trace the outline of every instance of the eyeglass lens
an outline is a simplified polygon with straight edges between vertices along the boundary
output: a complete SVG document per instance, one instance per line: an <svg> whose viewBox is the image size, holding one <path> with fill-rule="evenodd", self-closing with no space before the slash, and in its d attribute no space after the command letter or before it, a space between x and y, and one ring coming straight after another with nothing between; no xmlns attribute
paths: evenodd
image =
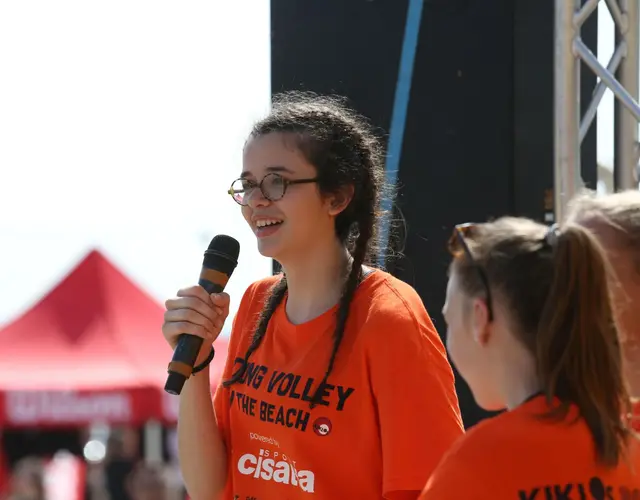
<svg viewBox="0 0 640 500"><path fill-rule="evenodd" d="M233 183L231 188L235 201L245 206L252 195L253 196L256 189L260 189L264 197L272 201L276 201L283 197L286 185L284 178L278 174L270 173L265 176L259 184L254 181L247 179L238 179Z"/></svg>

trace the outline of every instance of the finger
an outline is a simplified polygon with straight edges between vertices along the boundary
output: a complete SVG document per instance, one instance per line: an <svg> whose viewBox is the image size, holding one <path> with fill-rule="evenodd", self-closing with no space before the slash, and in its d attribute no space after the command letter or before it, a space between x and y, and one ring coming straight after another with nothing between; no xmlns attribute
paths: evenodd
<svg viewBox="0 0 640 500"><path fill-rule="evenodd" d="M166 323L180 323L185 322L200 326L209 332L212 333L216 331L215 323L220 316L220 315L216 313L210 317L201 314L191 309L173 309L165 312L164 319Z"/></svg>
<svg viewBox="0 0 640 500"><path fill-rule="evenodd" d="M217 295L212 293L212 299L215 303L221 305L216 305L217 312L219 313L220 323L215 323L216 325L220 324L219 328L221 328L229 313L229 301L230 303L229 295L224 293Z"/></svg>
<svg viewBox="0 0 640 500"><path fill-rule="evenodd" d="M230 301L230 296L226 293L222 292L220 293L215 293L211 294L211 300L213 304L224 309L225 307L228 308Z"/></svg>
<svg viewBox="0 0 640 500"><path fill-rule="evenodd" d="M172 310L189 309L195 311L208 318L213 318L217 313L210 302L202 302L199 298L191 297L182 297L178 298L168 299L165 304L167 310Z"/></svg>
<svg viewBox="0 0 640 500"><path fill-rule="evenodd" d="M223 310L222 315L225 319L229 314L230 298L228 294L223 294L226 296L224 305L222 308Z"/></svg>
<svg viewBox="0 0 640 500"><path fill-rule="evenodd" d="M213 339L213 334L205 329L203 326L185 321L180 321L178 322L168 322L164 324L162 328L163 334L167 337L177 337L181 334L188 334L200 337L206 340L210 340Z"/></svg>
<svg viewBox="0 0 640 500"><path fill-rule="evenodd" d="M180 289L177 293L177 297L196 297L205 302L210 302L209 295L203 287L199 285L189 287Z"/></svg>

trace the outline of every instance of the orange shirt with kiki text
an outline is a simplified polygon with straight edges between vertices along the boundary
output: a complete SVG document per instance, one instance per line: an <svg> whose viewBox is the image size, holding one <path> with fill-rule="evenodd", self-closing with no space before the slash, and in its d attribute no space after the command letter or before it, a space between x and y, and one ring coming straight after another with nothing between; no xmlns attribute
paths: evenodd
<svg viewBox="0 0 640 500"><path fill-rule="evenodd" d="M392 491L415 491L417 496L444 453L463 432L452 370L447 360L443 345L417 293L408 285L377 269L365 277L355 293L342 343L319 405L311 409L309 401L326 370L330 355L337 307L306 323L298 325L290 323L285 312L286 298L274 313L261 345L251 357L244 380L227 388L219 387L214 398L217 421L227 448L229 473L225 498L232 499L380 499ZM279 277L272 277L253 284L245 293L234 322L224 380L229 378L243 358L265 299Z"/></svg>
<svg viewBox="0 0 640 500"><path fill-rule="evenodd" d="M468 431L447 454L426 485L419 500L625 500L640 499L640 449L638 440L633 437L628 450L628 462L623 458L617 467L607 468L597 464L593 439L584 421L576 417L579 413L572 407L564 421L542 419L538 417L546 413L549 407L544 396L536 396L514 409L479 423Z"/></svg>

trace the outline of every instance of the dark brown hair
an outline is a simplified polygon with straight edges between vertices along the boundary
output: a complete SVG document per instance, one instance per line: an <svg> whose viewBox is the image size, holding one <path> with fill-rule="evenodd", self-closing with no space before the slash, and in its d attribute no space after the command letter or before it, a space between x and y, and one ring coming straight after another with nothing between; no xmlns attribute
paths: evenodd
<svg viewBox="0 0 640 500"><path fill-rule="evenodd" d="M487 276L492 296L502 303L513 331L535 356L538 375L548 402L559 401L546 416L561 419L566 418L570 405L575 404L593 436L599 460L608 466L617 464L631 435L625 416L631 412L631 404L623 378L617 328L614 321L607 280L608 266L601 247L589 231L576 224L568 224L559 231L551 231L545 226L528 219L505 217L492 222L472 226L463 236L473 258L453 248L454 260L451 268L460 278L463 289L469 296L487 296L475 266L479 266Z"/></svg>
<svg viewBox="0 0 640 500"><path fill-rule="evenodd" d="M379 208L382 192L383 157L381 144L366 120L345 105L342 99L303 92L288 92L275 97L271 113L254 126L250 137L257 137L272 133L282 133L291 134L297 148L318 171L318 187L322 193L333 193L345 186L354 186L353 197L346 209L336 217L335 225L336 237L351 251L352 263L345 281L337 312L332 351L323 379L315 390L311 405L315 406L333 369L337 353L343 337L351 303L360 280L362 264L375 260L376 225L382 215ZM224 385L228 386L241 380L246 372L249 358L262 342L271 317L287 292L287 276L283 275L267 297L249 346L240 367Z"/></svg>

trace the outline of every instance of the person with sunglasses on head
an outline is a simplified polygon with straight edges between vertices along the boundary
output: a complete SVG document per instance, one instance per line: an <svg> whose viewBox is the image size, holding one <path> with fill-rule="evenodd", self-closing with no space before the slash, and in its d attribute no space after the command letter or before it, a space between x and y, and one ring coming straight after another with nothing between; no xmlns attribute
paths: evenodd
<svg viewBox="0 0 640 500"><path fill-rule="evenodd" d="M443 345L419 296L412 287L367 264L374 256L375 228L379 221L383 158L380 144L366 122L338 99L303 93L286 93L276 98L271 112L254 126L244 148L242 172L229 191L255 235L260 253L281 263L283 273L256 282L245 292L234 320L223 382L216 392L212 406L207 368L189 378L181 395L178 425L180 463L187 488L194 499L227 498L317 498L416 499L434 466L463 430L451 367ZM163 332L172 347L181 333L200 335L205 341L197 363L205 361L228 313L228 295L208 295L199 286L179 291L177 297L168 301Z"/></svg>
<svg viewBox="0 0 640 500"><path fill-rule="evenodd" d="M640 498L640 444L626 417L631 405L622 373L620 346L610 298L607 261L599 244L589 231L576 224L548 227L527 219L506 217L482 224L469 224L457 226L449 243L452 255L444 314L448 325L447 346L452 362L469 385L478 405L488 410L508 410L474 425L449 451L430 478L420 498L424 500L609 499Z"/></svg>
<svg viewBox="0 0 640 500"><path fill-rule="evenodd" d="M588 191L581 193L570 202L568 220L581 225L590 230L603 246L613 270L611 288L614 298L615 312L621 333L624 373L631 395L634 399L633 424L636 431L640 431L640 306L640 230L640 190L629 190L621 192L600 196L594 192Z"/></svg>

